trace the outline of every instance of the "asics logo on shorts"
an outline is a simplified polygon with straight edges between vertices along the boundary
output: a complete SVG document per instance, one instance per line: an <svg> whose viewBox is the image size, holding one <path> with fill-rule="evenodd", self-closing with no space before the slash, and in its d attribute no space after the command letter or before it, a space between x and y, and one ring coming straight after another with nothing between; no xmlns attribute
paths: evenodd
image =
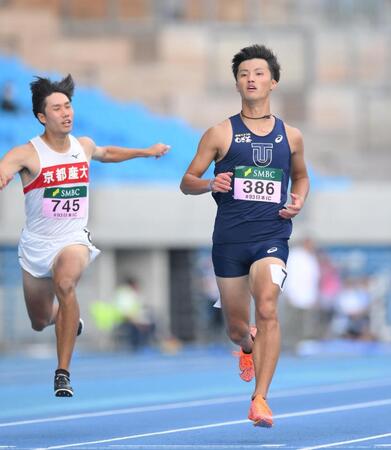
<svg viewBox="0 0 391 450"><path fill-rule="evenodd" d="M268 254L276 252L278 249L277 247L273 247L267 250L267 252Z"/></svg>

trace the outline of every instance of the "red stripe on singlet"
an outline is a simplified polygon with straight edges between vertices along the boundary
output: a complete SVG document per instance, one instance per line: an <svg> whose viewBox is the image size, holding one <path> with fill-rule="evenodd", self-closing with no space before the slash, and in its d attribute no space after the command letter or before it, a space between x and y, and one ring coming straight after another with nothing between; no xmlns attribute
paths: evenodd
<svg viewBox="0 0 391 450"><path fill-rule="evenodd" d="M24 187L23 191L25 195L32 190L41 188L59 186L57 185L69 184L84 183L89 182L89 166L87 162L81 162L77 163L71 163L52 166L43 168L37 178L32 182Z"/></svg>

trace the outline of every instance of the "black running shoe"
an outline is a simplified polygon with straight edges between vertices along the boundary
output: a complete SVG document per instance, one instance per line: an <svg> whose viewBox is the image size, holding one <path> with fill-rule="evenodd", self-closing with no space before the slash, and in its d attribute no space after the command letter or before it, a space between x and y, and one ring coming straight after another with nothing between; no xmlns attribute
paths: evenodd
<svg viewBox="0 0 391 450"><path fill-rule="evenodd" d="M84 327L84 322L81 318L79 320L79 324L77 332L77 336L80 336L82 334Z"/></svg>
<svg viewBox="0 0 391 450"><path fill-rule="evenodd" d="M56 374L54 380L54 392L55 396L60 397L72 397L73 395L73 390L70 384L70 378L64 374Z"/></svg>

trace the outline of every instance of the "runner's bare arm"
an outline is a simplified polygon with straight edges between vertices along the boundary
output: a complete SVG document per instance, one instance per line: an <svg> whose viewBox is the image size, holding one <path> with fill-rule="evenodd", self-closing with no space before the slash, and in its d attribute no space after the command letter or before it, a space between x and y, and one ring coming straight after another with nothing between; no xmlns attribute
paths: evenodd
<svg viewBox="0 0 391 450"><path fill-rule="evenodd" d="M26 163L28 159L28 151L27 146L23 145L23 146L16 147L7 152L4 156L0 161L0 190L6 187L8 183L12 180L15 174L26 168Z"/></svg>
<svg viewBox="0 0 391 450"><path fill-rule="evenodd" d="M158 158L166 154L170 148L168 145L160 143L155 144L149 147L143 149L139 148L132 148L113 146L97 146L93 140L87 137L79 138L80 142L90 158L102 162L120 162L140 157L154 157Z"/></svg>
<svg viewBox="0 0 391 450"><path fill-rule="evenodd" d="M309 179L304 158L304 146L302 134L298 129L287 126L287 134L291 149L291 194L292 202L286 205L286 208L281 210L279 214L282 218L289 219L294 217L299 213L303 206L309 191Z"/></svg>
<svg viewBox="0 0 391 450"><path fill-rule="evenodd" d="M225 122L208 129L202 137L198 146L197 152L189 166L181 181L180 188L184 194L198 195L208 192L227 192L231 190L230 186L232 174L231 172L221 173L214 178L210 179L202 179L203 175L213 161L220 159L221 153L226 148L228 148L227 141L227 126ZM228 134L229 137L229 129Z"/></svg>

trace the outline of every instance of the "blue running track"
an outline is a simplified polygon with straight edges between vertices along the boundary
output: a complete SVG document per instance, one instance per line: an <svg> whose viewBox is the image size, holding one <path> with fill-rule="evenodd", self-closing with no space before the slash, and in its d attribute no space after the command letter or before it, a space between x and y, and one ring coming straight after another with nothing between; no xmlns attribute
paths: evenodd
<svg viewBox="0 0 391 450"><path fill-rule="evenodd" d="M231 357L229 348L215 349L187 349L174 356L164 355L152 351L136 355L122 353L100 354L76 354L72 369L72 382L75 392L74 398L54 398L52 391L52 381L55 362L53 358L36 359L18 356L2 356L0 363L0 449L55 449L112 450L135 449L157 450L206 449L261 449L379 448L391 448L391 354L293 357L282 356L271 389L269 402L275 416L275 426L271 429L256 428L246 419L252 386L239 380L235 359Z"/></svg>

